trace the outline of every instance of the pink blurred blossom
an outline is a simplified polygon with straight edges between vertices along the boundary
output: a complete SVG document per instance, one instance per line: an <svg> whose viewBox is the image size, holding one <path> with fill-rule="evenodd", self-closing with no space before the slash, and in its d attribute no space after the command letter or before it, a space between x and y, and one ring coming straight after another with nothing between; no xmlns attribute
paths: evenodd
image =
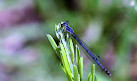
<svg viewBox="0 0 137 81"><path fill-rule="evenodd" d="M0 30L5 29L3 28L8 28L14 26L26 23L33 23L38 22L42 20L38 14L36 13L35 8L34 8L31 6L26 6L26 7L19 9L10 10L0 11Z"/></svg>
<svg viewBox="0 0 137 81"><path fill-rule="evenodd" d="M18 33L14 33L16 34L12 34L3 39L2 46L3 44L3 48L6 53L12 54L16 52L21 49L25 41L23 35Z"/></svg>
<svg viewBox="0 0 137 81"><path fill-rule="evenodd" d="M21 56L23 61L27 63L30 63L35 61L38 57L37 53L38 55L38 51L36 49L32 48L26 48L20 52L22 53Z"/></svg>

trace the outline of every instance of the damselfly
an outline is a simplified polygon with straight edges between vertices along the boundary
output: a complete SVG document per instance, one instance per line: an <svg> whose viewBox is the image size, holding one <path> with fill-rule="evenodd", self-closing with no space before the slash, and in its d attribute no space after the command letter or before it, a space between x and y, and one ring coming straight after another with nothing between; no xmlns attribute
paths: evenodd
<svg viewBox="0 0 137 81"><path fill-rule="evenodd" d="M111 75L111 73L98 61L97 56L96 58L92 51L89 51L88 49L77 36L74 32L72 28L68 25L69 23L70 22L65 22L61 24L61 27L65 27L66 31L72 35L77 41L85 50L94 61L99 65L102 70L106 72L110 77Z"/></svg>

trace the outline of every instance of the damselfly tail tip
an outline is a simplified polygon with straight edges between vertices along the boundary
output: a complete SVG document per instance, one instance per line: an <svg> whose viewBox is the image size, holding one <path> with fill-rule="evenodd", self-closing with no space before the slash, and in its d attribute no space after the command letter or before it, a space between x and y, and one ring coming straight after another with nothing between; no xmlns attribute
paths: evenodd
<svg viewBox="0 0 137 81"><path fill-rule="evenodd" d="M111 76L111 73L108 71L105 72L110 76Z"/></svg>
<svg viewBox="0 0 137 81"><path fill-rule="evenodd" d="M110 77L111 75L111 74L106 68L105 71Z"/></svg>
<svg viewBox="0 0 137 81"><path fill-rule="evenodd" d="M110 75L108 76L111 76L111 73L110 72L106 74Z"/></svg>

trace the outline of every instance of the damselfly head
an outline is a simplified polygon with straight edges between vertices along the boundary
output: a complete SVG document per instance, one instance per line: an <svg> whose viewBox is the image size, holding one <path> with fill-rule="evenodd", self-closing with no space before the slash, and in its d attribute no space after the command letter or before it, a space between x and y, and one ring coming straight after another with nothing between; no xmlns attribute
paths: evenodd
<svg viewBox="0 0 137 81"><path fill-rule="evenodd" d="M64 21L61 25L61 27L68 25L69 23L67 20L65 23Z"/></svg>

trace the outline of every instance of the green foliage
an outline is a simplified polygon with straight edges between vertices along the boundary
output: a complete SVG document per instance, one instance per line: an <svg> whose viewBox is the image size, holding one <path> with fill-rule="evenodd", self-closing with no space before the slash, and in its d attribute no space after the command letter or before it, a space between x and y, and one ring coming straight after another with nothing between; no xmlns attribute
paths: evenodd
<svg viewBox="0 0 137 81"><path fill-rule="evenodd" d="M76 66L74 65L73 65L74 77L74 81L79 81L78 70Z"/></svg>
<svg viewBox="0 0 137 81"><path fill-rule="evenodd" d="M80 75L80 80L82 81L83 73L83 59L84 58L80 57L80 52L78 46L76 44L76 64L77 62L78 71Z"/></svg>
<svg viewBox="0 0 137 81"><path fill-rule="evenodd" d="M60 52L58 47L57 46L57 45L51 35L47 34L48 39L50 42L52 46L56 53L59 57L60 59Z"/></svg>
<svg viewBox="0 0 137 81"><path fill-rule="evenodd" d="M91 71L88 76L88 81L97 81L97 78L95 72L95 64L93 64L91 70Z"/></svg>
<svg viewBox="0 0 137 81"><path fill-rule="evenodd" d="M65 29L61 28L60 24L58 25L56 25L55 28L57 38L60 40L60 43L58 47L51 35L47 34L47 36L53 48L59 57L61 61L62 68L68 80L69 81L83 81L83 57L80 57L80 53L79 48L76 44L76 58L74 58L74 48L73 43L68 34L65 33L67 32L62 31ZM87 81L91 81L90 79L91 77L92 81L97 81L95 73L95 66L96 65L92 66L92 69L89 75L89 80ZM76 66L75 64L76 62Z"/></svg>
<svg viewBox="0 0 137 81"><path fill-rule="evenodd" d="M70 39L69 43L70 41L70 45L68 46L70 46L71 56L72 63L74 63L74 48L72 40Z"/></svg>

